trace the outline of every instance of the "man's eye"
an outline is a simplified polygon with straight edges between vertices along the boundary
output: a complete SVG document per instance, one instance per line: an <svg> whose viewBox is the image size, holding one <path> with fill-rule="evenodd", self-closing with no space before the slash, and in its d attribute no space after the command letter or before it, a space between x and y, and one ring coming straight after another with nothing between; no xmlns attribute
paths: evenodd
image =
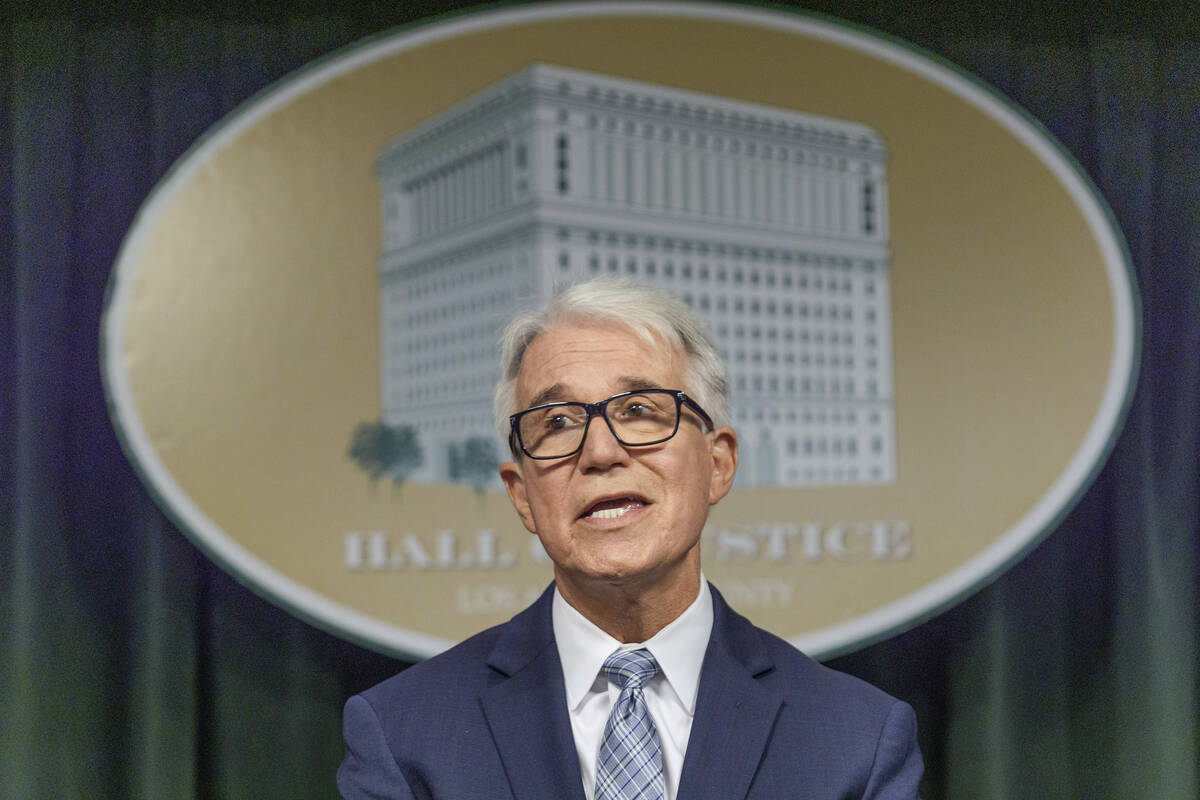
<svg viewBox="0 0 1200 800"><path fill-rule="evenodd" d="M546 421L547 427L553 430L560 430L571 424L571 420L568 416L560 414L548 417Z"/></svg>
<svg viewBox="0 0 1200 800"><path fill-rule="evenodd" d="M633 403L625 408L625 414L635 418L644 416L652 411L647 405L640 403Z"/></svg>

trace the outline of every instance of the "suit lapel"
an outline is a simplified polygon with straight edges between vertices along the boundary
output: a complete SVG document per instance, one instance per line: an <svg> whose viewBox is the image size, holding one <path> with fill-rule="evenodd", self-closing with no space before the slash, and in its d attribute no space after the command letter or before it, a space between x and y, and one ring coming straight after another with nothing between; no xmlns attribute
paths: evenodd
<svg viewBox="0 0 1200 800"><path fill-rule="evenodd" d="M488 660L489 666L506 677L481 693L481 704L511 787L515 800L543 800L550 797L566 800L585 800L567 707L562 670L554 638L551 617L552 587L532 606L509 623Z"/></svg>
<svg viewBox="0 0 1200 800"><path fill-rule="evenodd" d="M738 800L745 798L763 755L783 700L759 682L757 677L773 669L773 665L756 631L749 622L729 609L717 591L713 589L714 615L713 632L702 669L695 713L677 796L688 799Z"/></svg>

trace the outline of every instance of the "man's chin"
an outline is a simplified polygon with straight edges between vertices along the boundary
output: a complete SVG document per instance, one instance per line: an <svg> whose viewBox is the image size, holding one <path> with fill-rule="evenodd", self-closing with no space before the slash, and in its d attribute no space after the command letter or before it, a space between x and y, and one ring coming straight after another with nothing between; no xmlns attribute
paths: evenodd
<svg viewBox="0 0 1200 800"><path fill-rule="evenodd" d="M642 558L630 558L628 559L615 559L588 564L578 569L569 571L569 579L582 587L595 588L623 588L665 586L673 583L675 577L682 575L686 568L681 564L669 565L658 562L649 562ZM638 553L640 557L645 553Z"/></svg>

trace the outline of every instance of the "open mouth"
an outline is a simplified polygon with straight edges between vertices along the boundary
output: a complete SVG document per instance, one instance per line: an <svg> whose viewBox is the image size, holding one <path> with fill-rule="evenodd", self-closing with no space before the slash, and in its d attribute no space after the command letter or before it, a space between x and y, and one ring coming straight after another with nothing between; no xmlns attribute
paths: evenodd
<svg viewBox="0 0 1200 800"><path fill-rule="evenodd" d="M582 514L580 518L606 520L619 518L632 511L650 505L645 499L631 495L604 499L593 504Z"/></svg>

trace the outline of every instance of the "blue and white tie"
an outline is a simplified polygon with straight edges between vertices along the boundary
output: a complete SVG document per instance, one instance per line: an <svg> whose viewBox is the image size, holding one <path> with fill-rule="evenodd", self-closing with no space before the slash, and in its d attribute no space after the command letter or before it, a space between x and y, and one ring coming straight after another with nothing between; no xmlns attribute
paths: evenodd
<svg viewBox="0 0 1200 800"><path fill-rule="evenodd" d="M602 671L622 688L607 720L598 758L595 800L662 800L667 796L659 738L646 706L643 687L658 671L657 662L647 649L614 652L604 663Z"/></svg>

